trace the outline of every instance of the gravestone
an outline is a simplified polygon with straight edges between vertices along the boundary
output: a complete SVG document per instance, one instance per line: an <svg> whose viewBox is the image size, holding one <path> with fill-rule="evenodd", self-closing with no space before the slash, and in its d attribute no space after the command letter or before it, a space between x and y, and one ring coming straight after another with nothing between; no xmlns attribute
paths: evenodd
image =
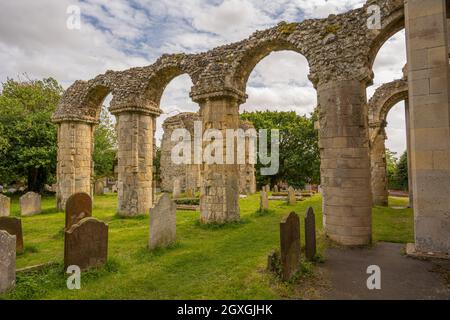
<svg viewBox="0 0 450 320"><path fill-rule="evenodd" d="M173 193L172 195L173 199L176 199L180 197L181 191L181 186L180 181L179 179L175 179L173 183Z"/></svg>
<svg viewBox="0 0 450 320"><path fill-rule="evenodd" d="M0 217L5 216L9 216L10 214L10 198L1 194L0 195Z"/></svg>
<svg viewBox="0 0 450 320"><path fill-rule="evenodd" d="M5 293L9 291L15 286L16 276L16 237L3 230L0 230L0 294Z"/></svg>
<svg viewBox="0 0 450 320"><path fill-rule="evenodd" d="M268 193L271 191L270 188L270 184L267 184L266 187L265 191Z"/></svg>
<svg viewBox="0 0 450 320"><path fill-rule="evenodd" d="M66 213L65 230L70 230L71 226L78 223L83 219L92 216L92 202L91 198L88 194L84 193L77 193L71 196L70 196L66 203Z"/></svg>
<svg viewBox="0 0 450 320"><path fill-rule="evenodd" d="M269 202L267 193L265 191L261 191L260 194L260 211L265 211L269 209Z"/></svg>
<svg viewBox="0 0 450 320"><path fill-rule="evenodd" d="M307 259L309 260L313 260L316 254L316 236L315 217L314 210L310 207L307 211L307 213L305 219L305 254Z"/></svg>
<svg viewBox="0 0 450 320"><path fill-rule="evenodd" d="M280 224L280 254L282 270L282 277L284 281L290 280L293 275L299 270L300 266L300 221L298 216L294 211L284 218L283 218Z"/></svg>
<svg viewBox="0 0 450 320"><path fill-rule="evenodd" d="M118 191L117 184L114 184L112 187L112 191L113 193L117 193Z"/></svg>
<svg viewBox="0 0 450 320"><path fill-rule="evenodd" d="M95 195L102 195L104 194L105 184L103 180L98 180L95 182L94 189Z"/></svg>
<svg viewBox="0 0 450 320"><path fill-rule="evenodd" d="M20 202L21 215L24 216L29 216L37 214L39 214L42 212L41 207L41 197L39 194L32 192L28 192L20 198L19 202Z"/></svg>
<svg viewBox="0 0 450 320"><path fill-rule="evenodd" d="M72 226L69 230L65 231L64 258L65 270L69 266L74 265L78 266L83 271L87 270L94 267L101 267L107 262L108 246L108 225L94 218L90 217L82 220L78 223Z"/></svg>
<svg viewBox="0 0 450 320"><path fill-rule="evenodd" d="M0 217L0 230L6 231L7 232L11 235L12 235L16 236L16 251L19 252L23 252L24 249L23 238L22 224L21 219L14 217Z"/></svg>
<svg viewBox="0 0 450 320"><path fill-rule="evenodd" d="M294 188L290 187L289 186L288 193L288 201L289 205L295 205L296 203L296 194Z"/></svg>
<svg viewBox="0 0 450 320"><path fill-rule="evenodd" d="M186 192L186 196L189 198L193 198L195 196L194 193L193 189L191 188L187 188Z"/></svg>
<svg viewBox="0 0 450 320"><path fill-rule="evenodd" d="M152 250L159 247L165 247L172 244L176 241L176 204L172 201L167 193L164 193L160 198L156 205L150 209L150 216L149 245L149 249Z"/></svg>
<svg viewBox="0 0 450 320"><path fill-rule="evenodd" d="M276 193L280 192L279 191L278 185L275 185L274 188L274 192Z"/></svg>

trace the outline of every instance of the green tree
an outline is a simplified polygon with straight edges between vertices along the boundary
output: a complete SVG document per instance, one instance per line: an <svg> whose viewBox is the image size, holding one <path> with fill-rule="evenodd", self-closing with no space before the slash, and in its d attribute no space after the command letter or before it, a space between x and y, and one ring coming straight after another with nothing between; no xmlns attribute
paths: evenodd
<svg viewBox="0 0 450 320"><path fill-rule="evenodd" d="M397 186L395 176L398 158L396 157L396 153L386 148L386 158L387 172L388 188L391 189L397 189Z"/></svg>
<svg viewBox="0 0 450 320"><path fill-rule="evenodd" d="M397 184L398 188L404 191L408 191L409 187L408 180L408 161L407 152L405 151L402 155L397 163L395 174L396 186Z"/></svg>
<svg viewBox="0 0 450 320"><path fill-rule="evenodd" d="M307 183L320 183L320 155L318 143L318 132L314 129L314 124L317 119L317 114L313 113L310 117L297 115L295 112L273 112L269 111L246 113L241 114L241 119L251 121L257 130L262 129L268 129L270 135L270 129L276 129L280 130L280 167L278 173L273 176L261 176L260 172L261 164L256 164L256 172L257 182L259 186L269 183L274 184L281 181L286 182L295 187L302 188ZM270 141L270 136L268 142L271 151Z"/></svg>
<svg viewBox="0 0 450 320"><path fill-rule="evenodd" d="M48 78L41 80L29 80L21 82L10 79L3 83L0 98L0 182L6 184L20 181L27 182L29 190L41 192L45 183L52 183L56 167L57 134L56 127L51 121L51 117L56 108L63 90L56 80Z"/></svg>
<svg viewBox="0 0 450 320"><path fill-rule="evenodd" d="M100 121L94 132L94 149L93 156L95 177L97 178L109 176L110 177L114 175L114 166L116 162L117 146L117 136L113 119L106 106L103 106L100 115Z"/></svg>

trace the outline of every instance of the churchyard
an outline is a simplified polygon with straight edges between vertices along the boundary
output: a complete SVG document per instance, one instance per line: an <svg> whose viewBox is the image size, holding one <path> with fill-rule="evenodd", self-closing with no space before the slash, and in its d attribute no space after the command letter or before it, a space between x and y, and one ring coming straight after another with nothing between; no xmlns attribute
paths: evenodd
<svg viewBox="0 0 450 320"><path fill-rule="evenodd" d="M53 197L42 198L42 214L29 217L22 217L25 251L17 255L17 270L33 266L50 264L37 271L18 272L16 288L9 294L1 296L2 299L270 299L297 298L320 298L329 284L321 279L318 272L324 259L324 250L329 244L323 233L320 194L290 206L284 201L270 201L269 211L263 214L258 213L259 205L259 193L240 200L242 222L221 226L217 225L203 226L198 222L199 212L189 211L177 211L177 241L167 249L148 250L149 222L148 216L126 219L118 217L115 213L116 194L95 196L92 216L109 225L108 261L105 267L82 273L80 290L68 290L66 283L68 276L65 272L63 263L65 214L56 212ZM303 249L305 244L303 219L309 206L315 210L318 241L317 262L307 262L302 252L302 267L298 278L290 282L283 282L266 270L268 254L279 246L279 222L287 213L294 211L300 215L301 227L301 242ZM413 241L413 218L411 209L394 209L378 207L373 208L374 242L383 241L405 243ZM20 211L18 198L12 198L11 215L19 217ZM391 198L390 206L404 206L407 201L403 198Z"/></svg>

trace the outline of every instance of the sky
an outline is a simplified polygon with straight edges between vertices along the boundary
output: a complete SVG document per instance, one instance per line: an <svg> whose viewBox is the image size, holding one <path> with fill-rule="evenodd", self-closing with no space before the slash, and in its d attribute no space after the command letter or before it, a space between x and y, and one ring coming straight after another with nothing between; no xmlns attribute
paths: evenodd
<svg viewBox="0 0 450 320"><path fill-rule="evenodd" d="M124 70L131 67L150 65L163 53L197 53L228 43L241 40L251 35L254 31L272 27L281 21L296 22L311 18L322 18L362 6L365 0L113 0L0 0L0 81L4 82L8 78L33 78L55 77L65 89L76 80L88 80L108 70ZM316 92L307 78L309 70L307 60L298 53L285 51L272 54L261 61L253 70L247 88L248 100L240 110L293 110L300 114L307 114L313 111L316 104ZM400 32L388 41L379 52L374 68L376 84L368 89L368 98L372 95L375 88L384 83L401 77L406 58L404 32ZM162 122L166 117L187 111L198 111L198 106L189 99L189 92L192 85L189 76L185 75L172 80L162 96L161 107L164 113L157 121L157 141L162 137ZM401 103L392 109L388 117L388 148L400 154L405 150L404 107ZM70 6L77 6L81 13L80 29L69 29L66 22L71 19Z"/></svg>

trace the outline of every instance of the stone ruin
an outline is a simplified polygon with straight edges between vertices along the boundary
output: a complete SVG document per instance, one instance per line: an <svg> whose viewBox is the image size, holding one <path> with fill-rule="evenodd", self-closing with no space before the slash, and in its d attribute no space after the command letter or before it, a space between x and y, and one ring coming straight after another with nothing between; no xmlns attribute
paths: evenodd
<svg viewBox="0 0 450 320"><path fill-rule="evenodd" d="M161 190L167 192L172 192L173 188L173 181L179 178L181 190L186 191L190 189L196 191L201 189L201 165L197 164L185 164L179 165L172 162L171 156L173 147L179 142L171 140L173 131L177 129L186 129L190 134L193 140L194 134L194 121L202 122L201 116L198 113L186 112L167 118L163 124L163 128L164 132L161 144L161 159L160 163L161 177ZM239 165L239 193L247 195L256 193L256 184L255 169L253 164L249 164L248 157L248 152L249 146L247 137L246 150L245 149L246 158L246 164ZM240 121L239 128L245 131L255 127L248 121ZM192 140L191 153L191 159L194 159L194 143Z"/></svg>
<svg viewBox="0 0 450 320"><path fill-rule="evenodd" d="M57 200L59 209L63 209L68 198L79 191L92 195L93 181L92 144L93 132L98 121L102 104L108 93L113 95L109 110L117 119L119 147L118 154L118 214L124 216L145 215L153 204L153 165L155 120L161 113L160 103L163 92L170 81L179 75L188 74L193 84L190 95L193 101L198 103L204 129L211 128L224 130L239 128L239 106L247 100L246 85L251 72L258 62L274 51L290 50L306 56L310 69L309 78L317 91L319 119L319 144L321 156L321 186L323 197L324 230L329 238L343 245L366 245L372 241L372 192L368 105L366 90L373 82L373 64L379 50L388 39L402 29L406 29L408 65L408 87L409 124L412 188L414 192L413 205L415 212L415 246L418 251L450 253L450 195L450 111L449 94L450 82L447 7L444 0L368 0L363 6L338 15L332 14L323 19L310 19L297 23L281 23L271 28L256 32L246 39L201 53L164 55L151 65L120 71L108 71L88 81L77 81L66 90L52 119L58 126ZM207 223L221 223L239 220L239 167L234 165L205 164L201 165L200 198L201 221ZM369 7L378 5L381 25L368 28L368 22L374 17Z"/></svg>

